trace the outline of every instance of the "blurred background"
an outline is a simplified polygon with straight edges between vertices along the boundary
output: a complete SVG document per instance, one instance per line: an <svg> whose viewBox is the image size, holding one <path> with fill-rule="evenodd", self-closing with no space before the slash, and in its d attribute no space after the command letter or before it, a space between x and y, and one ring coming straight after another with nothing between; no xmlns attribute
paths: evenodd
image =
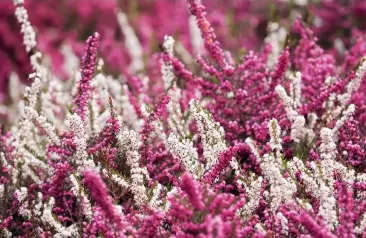
<svg viewBox="0 0 366 238"><path fill-rule="evenodd" d="M164 35L171 35L179 42L177 55L182 59L186 55L194 55L196 50L192 38L192 24L185 0L61 0L25 0L25 6L28 11L30 21L36 31L38 48L43 54L54 74L61 79L67 79L71 74L65 66L70 59L66 52L71 50L79 59L83 52L84 43L87 37L97 30L101 36L99 55L104 59L106 72L111 75L128 74L128 69L131 59L126 46L125 37L117 20L116 12L120 10L126 14L128 22L133 28L143 48L143 57L145 62L144 75L154 74L157 55L160 51L159 44L163 42ZM203 0L210 21L224 49L231 51L234 57L239 57L250 50L259 50L268 35L270 23L277 22L279 26L285 27L290 34L285 37L296 39L296 34L291 35L290 26L296 17L301 16L314 32L320 45L327 51L336 44L338 52L329 52L342 58L342 53L348 49L357 35L364 34L366 29L366 0L340 0L326 1L292 0ZM23 82L27 83L28 74L32 72L28 56L24 48L20 31L20 26L15 20L13 1L9 0L0 0L0 101L5 102L7 97L7 91L9 78L12 72L16 73Z"/></svg>

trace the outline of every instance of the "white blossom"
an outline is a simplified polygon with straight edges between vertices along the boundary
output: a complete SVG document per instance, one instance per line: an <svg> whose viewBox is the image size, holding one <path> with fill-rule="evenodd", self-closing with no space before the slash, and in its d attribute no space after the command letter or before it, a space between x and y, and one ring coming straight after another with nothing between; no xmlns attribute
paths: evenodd
<svg viewBox="0 0 366 238"><path fill-rule="evenodd" d="M319 150L321 153L320 155L322 159L336 159L337 152L336 147L337 147L335 142L334 139L334 135L331 129L327 128L323 127L325 128L322 128L320 134L321 140L321 144L319 148Z"/></svg>
<svg viewBox="0 0 366 238"><path fill-rule="evenodd" d="M281 133L281 129L276 119L273 119L269 121L268 125L270 137L270 145L272 150L274 151L278 151L278 152L282 150L282 144L281 146L282 140L280 137Z"/></svg>
<svg viewBox="0 0 366 238"><path fill-rule="evenodd" d="M196 150L193 145L193 142L189 140L183 139L180 142L179 140L174 134L170 134L168 138L167 143L168 148L172 153L180 158L183 165L193 176L194 178L198 179L202 176L203 170L202 166L199 162L198 154Z"/></svg>
<svg viewBox="0 0 366 238"><path fill-rule="evenodd" d="M271 52L268 56L267 61L267 65L270 69L274 68L277 62L278 58L282 51L284 46L287 35L287 33L286 28L282 27L280 27L278 23L274 22L269 22L268 25L267 29L269 34L268 35L264 40L264 42L271 45Z"/></svg>
<svg viewBox="0 0 366 238"><path fill-rule="evenodd" d="M305 137L306 129L304 128L305 126L305 120L304 116L299 116L301 115L297 116L296 117L291 127L291 139L298 143Z"/></svg>
<svg viewBox="0 0 366 238"><path fill-rule="evenodd" d="M21 32L23 35L23 43L26 47L26 51L29 52L36 46L36 39L35 41L36 34L33 28L28 19L28 15L27 10L24 8L23 3L25 2L18 0L13 0L16 8L15 9L15 15L18 21L21 25Z"/></svg>
<svg viewBox="0 0 366 238"><path fill-rule="evenodd" d="M280 212L279 212L275 215L277 215L277 217L280 221L281 226L283 234L288 235L288 221L286 217Z"/></svg>
<svg viewBox="0 0 366 238"><path fill-rule="evenodd" d="M350 104L346 110L344 112L342 117L338 120L337 121L332 131L334 135L338 135L337 134L340 128L344 123L346 120L350 119L355 112L355 106L354 104Z"/></svg>
<svg viewBox="0 0 366 238"><path fill-rule="evenodd" d="M129 67L129 70L133 73L139 72L140 71L144 68L143 55L143 50L140 42L135 32L128 22L126 14L119 10L116 14L118 22L120 26L121 30L124 35L125 39L125 46L131 57L132 61Z"/></svg>
<svg viewBox="0 0 366 238"><path fill-rule="evenodd" d="M291 74L289 78L291 80L290 89L290 95L292 99L293 103L293 107L296 108L300 106L301 104L300 100L301 98L301 76L302 78L301 72L297 71L294 75Z"/></svg>
<svg viewBox="0 0 366 238"><path fill-rule="evenodd" d="M87 148L87 135L85 131L85 128L81 119L77 114L73 114L68 116L67 120L71 130L73 131L74 137L73 139L76 146L76 151L73 157L75 163L80 166L78 166L78 172L80 172L84 169L87 168L94 169L98 170L94 162L91 158L88 158L88 155L86 150Z"/></svg>
<svg viewBox="0 0 366 238"><path fill-rule="evenodd" d="M288 96L284 88L280 85L279 85L277 86L276 86L275 90L284 104L287 116L290 121L294 121L294 118L299 114L294 110L293 105L294 107L294 102L292 98Z"/></svg>
<svg viewBox="0 0 366 238"><path fill-rule="evenodd" d="M287 203L293 201L293 195L297 190L296 184L292 180L291 178L284 178L281 173L281 169L279 168L278 163L276 163L272 155L265 154L262 159L260 164L264 177L269 181L270 185L270 195L271 201L270 208L274 213L282 203Z"/></svg>
<svg viewBox="0 0 366 238"><path fill-rule="evenodd" d="M44 205L44 210L41 218L43 222L47 223L48 224L55 229L57 233L53 237L59 238L78 237L78 232L77 228L76 223L71 225L67 227L62 226L62 224L56 220L52 214L52 209L55 203L54 199L52 196L49 201L49 202Z"/></svg>
<svg viewBox="0 0 366 238"><path fill-rule="evenodd" d="M224 130L218 123L213 120L209 112L203 110L196 101L192 100L189 102L190 107L190 111L192 118L196 121L199 132L202 140L203 148L203 155L206 160L206 168L205 166L206 171L210 170L217 162L218 158L221 153L227 149L224 138ZM239 173L235 157L233 163L229 163L233 168L238 175Z"/></svg>
<svg viewBox="0 0 366 238"><path fill-rule="evenodd" d="M117 138L119 146L121 153L126 154L126 160L127 164L130 168L131 176L131 190L134 196L134 200L137 205L140 206L146 202L147 200L146 192L146 188L144 184L144 179L147 175L143 168L140 168L140 156L138 152L138 140L137 133L131 130L121 130Z"/></svg>
<svg viewBox="0 0 366 238"><path fill-rule="evenodd" d="M366 57L365 57L360 61L362 61L355 74L355 76L346 86L346 92L343 94L337 96L338 101L341 103L342 108L344 108L348 103L351 98L352 94L359 89L360 85L362 80L365 75L366 69Z"/></svg>
<svg viewBox="0 0 366 238"><path fill-rule="evenodd" d="M152 194L151 200L150 198L149 204L150 206L156 209L160 209L161 204L162 206L162 201L160 197L160 194L163 190L162 184L158 183L157 184L153 189Z"/></svg>
<svg viewBox="0 0 366 238"><path fill-rule="evenodd" d="M242 182L239 179L238 183L242 186L244 186L247 195L246 200L244 207L239 210L239 214L245 219L247 219L252 216L256 208L258 207L260 199L260 195L263 178L260 175L255 181L253 177L253 176L249 179L253 180L247 185L246 183Z"/></svg>

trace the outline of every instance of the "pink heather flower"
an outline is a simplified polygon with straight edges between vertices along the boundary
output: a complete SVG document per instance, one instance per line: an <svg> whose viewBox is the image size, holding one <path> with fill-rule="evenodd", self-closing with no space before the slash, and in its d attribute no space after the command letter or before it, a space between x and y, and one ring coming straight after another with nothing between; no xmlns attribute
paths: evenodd
<svg viewBox="0 0 366 238"><path fill-rule="evenodd" d="M109 145L113 144L114 141L120 129L120 126L116 117L110 117L107 121L105 128L99 134L99 135L94 142L92 146L88 148L88 152L89 154L93 154L99 151L103 148L105 148Z"/></svg>
<svg viewBox="0 0 366 238"><path fill-rule="evenodd" d="M78 86L77 93L74 99L74 112L78 114L83 121L85 120L85 116L86 108L90 95L90 82L92 79L95 70L97 51L99 45L100 37L99 33L95 32L92 36L90 36L87 40L85 45L84 54L81 61L81 79Z"/></svg>
<svg viewBox="0 0 366 238"><path fill-rule="evenodd" d="M237 144L220 153L217 163L214 165L212 169L205 174L202 180L203 181L212 184L217 177L227 168L237 152L237 151L245 149L247 149L248 146L245 144Z"/></svg>
<svg viewBox="0 0 366 238"><path fill-rule="evenodd" d="M205 47L211 56L222 69L225 75L230 76L233 74L234 70L233 66L228 63L226 59L223 51L221 48L220 44L217 40L216 34L211 26L210 22L206 18L206 12L204 11L205 7L200 3L200 0L187 0L190 11L192 15L196 17L197 24L201 31L202 38L204 39L204 43Z"/></svg>
<svg viewBox="0 0 366 238"><path fill-rule="evenodd" d="M342 237L356 237L355 234L354 226L355 218L354 207L353 192L348 188L346 184L338 183L338 203L340 207L340 211L339 215L340 219L340 225L337 230L338 235Z"/></svg>
<svg viewBox="0 0 366 238"><path fill-rule="evenodd" d="M189 200L194 207L198 210L203 210L205 206L204 205L202 195L200 190L199 192L199 189L192 176L185 172L181 177L181 183L180 185L182 189L188 196Z"/></svg>
<svg viewBox="0 0 366 238"><path fill-rule="evenodd" d="M91 197L95 202L99 206L100 206L105 216L110 222L114 223L118 232L122 232L124 227L121 215L117 211L113 203L112 198L108 195L108 191L106 186L101 177L95 172L91 170L85 170L83 173L84 177L83 181L90 191Z"/></svg>
<svg viewBox="0 0 366 238"><path fill-rule="evenodd" d="M289 55L290 57L289 49L287 46L280 56L274 72L273 72L271 76L272 78L271 86L273 88L277 86L280 79L281 80L285 75L285 73L289 65Z"/></svg>
<svg viewBox="0 0 366 238"><path fill-rule="evenodd" d="M309 213L302 209L298 210L296 207L288 207L284 209L282 208L281 207L281 211L283 214L287 219L295 224L299 224L303 226L310 234L316 237L331 238L335 238L336 236L332 234L324 224L319 224ZM294 231L297 228L293 227ZM288 210L285 209L290 209Z"/></svg>

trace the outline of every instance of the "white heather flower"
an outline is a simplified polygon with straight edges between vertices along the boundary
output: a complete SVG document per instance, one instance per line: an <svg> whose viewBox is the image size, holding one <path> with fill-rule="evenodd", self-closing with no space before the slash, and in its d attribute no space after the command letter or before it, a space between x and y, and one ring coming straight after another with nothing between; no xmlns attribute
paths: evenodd
<svg viewBox="0 0 366 238"><path fill-rule="evenodd" d="M272 150L274 151L276 150L281 151L282 149L282 144L281 146L282 141L280 137L281 131L281 129L276 119L273 119L269 121L268 125L270 137L270 145Z"/></svg>
<svg viewBox="0 0 366 238"><path fill-rule="evenodd" d="M23 33L23 43L26 47L26 51L29 52L36 46L36 42L35 39L36 35L34 30L30 22L24 22L21 27L21 33Z"/></svg>
<svg viewBox="0 0 366 238"><path fill-rule="evenodd" d="M233 98L234 96L234 92L230 91L231 92L228 92L226 96L229 98Z"/></svg>
<svg viewBox="0 0 366 238"><path fill-rule="evenodd" d="M247 185L239 180L237 181L240 185L244 186L247 196L246 198L246 202L243 208L242 208L237 212L245 219L247 219L252 216L256 208L258 207L260 199L260 193L263 179L260 175L255 181L252 175L250 178L252 180L249 185Z"/></svg>
<svg viewBox="0 0 366 238"><path fill-rule="evenodd" d="M140 71L144 68L143 55L143 50L140 42L134 30L130 25L128 22L126 14L119 10L116 14L118 22L120 26L121 30L124 35L125 39L125 44L126 48L129 53L132 60L131 65L130 63L129 70L133 73L135 73Z"/></svg>
<svg viewBox="0 0 366 238"><path fill-rule="evenodd" d="M357 91L359 88L362 80L365 75L366 71L366 57L365 57L361 60L362 62L355 73L355 77L346 85L346 92L343 94L337 96L338 101L341 103L341 107L344 108L348 103L351 98L353 92Z"/></svg>
<svg viewBox="0 0 366 238"><path fill-rule="evenodd" d="M292 125L291 126L291 139L297 143L298 143L305 137L306 133L305 124L305 120L304 116L300 115L298 117L297 115Z"/></svg>
<svg viewBox="0 0 366 238"><path fill-rule="evenodd" d="M28 189L25 187L21 187L20 189L15 191L16 196L19 203L20 204L19 209L19 213L21 216L30 218L31 216L31 212L29 209L29 204L27 199L28 195Z"/></svg>
<svg viewBox="0 0 366 238"><path fill-rule="evenodd" d="M293 195L297 190L296 184L294 182L291 178L284 178L281 173L281 169L279 165L271 155L265 154L262 159L260 164L264 177L269 181L270 187L270 194L269 194L271 202L270 203L270 208L274 213L282 203L287 203L293 201Z"/></svg>
<svg viewBox="0 0 366 238"><path fill-rule="evenodd" d="M164 41L163 46L167 53L171 56L173 56L173 52L174 44L175 41L173 37L169 36L165 35L167 36L164 36Z"/></svg>
<svg viewBox="0 0 366 238"><path fill-rule="evenodd" d="M23 33L23 43L26 47L26 51L29 52L36 46L36 41L35 39L36 35L34 30L28 19L28 15L27 11L23 6L23 1L15 0L14 0L15 10L15 15L18 21L21 25L21 33Z"/></svg>
<svg viewBox="0 0 366 238"><path fill-rule="evenodd" d="M181 97L181 90L177 86L175 80L174 82L175 76L173 70L173 66L169 62L165 62L161 59L161 72L164 83L165 90L168 90L168 94L171 99L167 106L167 110L169 113L168 119L168 123L173 132L183 134L188 130L184 127L185 123L184 117L183 117L179 101ZM166 52L171 56L173 56L174 39L170 36L165 36L163 46Z"/></svg>
<svg viewBox="0 0 366 238"><path fill-rule="evenodd" d="M38 145L40 142L39 137L34 137L34 127L32 121L38 114L33 110L33 107L25 106L24 109L24 115L20 120L18 128L13 127L14 135L14 139L11 143L15 149L14 153L15 161L16 165L23 164L22 167L24 170L23 176L29 175L38 183L40 181L37 175L27 166L30 164L30 160L33 160L33 163L39 160L29 153L29 149L33 150L36 154L40 155L45 151L41 151ZM28 97L30 100L29 104L34 106L36 99L33 90L33 83L30 89ZM28 149L25 149L27 145ZM41 165L45 163L42 162Z"/></svg>
<svg viewBox="0 0 366 238"><path fill-rule="evenodd" d="M297 171L301 171L302 172L301 177L305 185L305 191L308 192L313 193L316 198L320 198L321 195L319 190L319 186L316 179L316 176L312 177L310 174L312 173L306 169L303 163L299 158L295 157L291 160L287 164L290 173L294 178Z"/></svg>
<svg viewBox="0 0 366 238"><path fill-rule="evenodd" d="M167 145L167 141L168 137L164 130L164 127L161 121L159 120L152 122L154 129L155 129L153 133L159 138L161 138L161 139L165 145L166 143Z"/></svg>
<svg viewBox="0 0 366 238"><path fill-rule="evenodd" d="M15 15L19 23L23 24L24 23L28 21L28 14L26 9L22 6L17 6L19 7L16 7L15 11Z"/></svg>
<svg viewBox="0 0 366 238"><path fill-rule="evenodd" d="M74 156L74 160L77 165L79 165L78 168L78 172L86 168L95 169L99 170L98 169L95 164L93 160L89 158L86 150L87 148L87 136L83 123L81 119L77 114L73 114L68 116L67 120L69 124L70 128L73 132L74 136L74 142L76 146L76 151Z"/></svg>
<svg viewBox="0 0 366 238"><path fill-rule="evenodd" d="M262 224L261 223L257 223L255 226L255 229L256 231L261 233L264 234L266 233L265 229L264 229Z"/></svg>
<svg viewBox="0 0 366 238"><path fill-rule="evenodd" d="M337 152L335 140L334 142L334 135L331 129L327 128L323 127L325 128L322 128L320 134L321 140L321 144L319 148L320 153L321 151L320 157L323 159L336 159Z"/></svg>
<svg viewBox="0 0 366 238"><path fill-rule="evenodd" d="M92 212L91 205L89 200L85 194L84 191L80 185L74 174L71 174L69 178L72 185L71 190L73 193L78 199L81 205L82 211L82 212L86 217L89 221L92 217Z"/></svg>
<svg viewBox="0 0 366 238"><path fill-rule="evenodd" d="M75 196L78 196L80 191L80 187L79 182L78 182L73 174L71 174L70 177L69 176L72 186L71 190Z"/></svg>
<svg viewBox="0 0 366 238"><path fill-rule="evenodd" d="M15 237L13 235L8 229L4 228L0 230L0 235L4 235L5 238L10 238ZM0 221L1 223L1 219Z"/></svg>
<svg viewBox="0 0 366 238"><path fill-rule="evenodd" d="M284 88L280 85L276 86L275 90L284 104L287 116L290 121L294 121L294 118L299 114L293 109L294 103L294 102L291 97L288 96Z"/></svg>
<svg viewBox="0 0 366 238"><path fill-rule="evenodd" d="M121 176L115 173L111 173L109 177L109 175L106 169L103 169L102 171L104 176L111 179L111 180L122 188L125 189L129 187L129 183Z"/></svg>
<svg viewBox="0 0 366 238"><path fill-rule="evenodd" d="M281 129L276 119L271 119L268 124L270 139L270 146L272 150L273 152L274 150L276 160L279 166L282 166L282 160L281 156L282 146L282 140L280 136L281 134Z"/></svg>
<svg viewBox="0 0 366 238"><path fill-rule="evenodd" d="M296 197L296 202L303 208L307 211L312 212L313 212L313 208L312 205L307 202L304 201L304 200L297 198Z"/></svg>
<svg viewBox="0 0 366 238"><path fill-rule="evenodd" d="M196 21L195 16L191 15L188 20L189 20L189 30L192 47L195 54L201 54L204 48L204 42L202 36L201 38L201 33Z"/></svg>
<svg viewBox="0 0 366 238"><path fill-rule="evenodd" d="M27 100L28 104L29 107L34 108L36 104L37 100L37 97L40 90L41 84L40 75L36 73L34 73L29 75L29 79L33 80L33 82L31 86L30 87L26 87L25 90L24 96Z"/></svg>
<svg viewBox="0 0 366 238"><path fill-rule="evenodd" d="M167 111L169 112L168 119L169 128L171 129L174 134L178 134L182 136L182 137L186 137L189 133L189 129L187 128L187 124L183 114L182 113L181 108L179 103L180 91L177 87L175 90L170 90L168 95L172 98L171 99L167 106ZM172 92L177 92L176 94Z"/></svg>
<svg viewBox="0 0 366 238"><path fill-rule="evenodd" d="M42 212L41 211L41 210L43 206L43 194L40 192L38 192L37 195L38 199L38 203L36 204L35 205L33 210L35 215L38 216L40 216Z"/></svg>
<svg viewBox="0 0 366 238"><path fill-rule="evenodd" d="M55 219L52 213L52 209L55 203L54 199L52 196L49 201L49 202L44 205L44 210L41 218L43 222L47 223L48 224L55 229L57 233L53 236L56 238L60 238L75 237L75 235L79 233L78 232L76 223L71 225L71 226L66 227L62 226L62 224L56 220Z"/></svg>
<svg viewBox="0 0 366 238"><path fill-rule="evenodd" d="M150 198L149 204L150 206L156 209L160 209L160 207L162 204L162 200L160 198L160 193L162 192L163 188L161 184L160 183L156 183L158 184L153 188L152 195L151 200Z"/></svg>
<svg viewBox="0 0 366 238"><path fill-rule="evenodd" d="M213 120L209 112L203 110L196 101L192 100L189 103L190 107L190 111L192 118L196 121L199 133L201 137L203 146L203 154L206 161L206 171L210 170L217 161L219 154L227 149L224 138L224 130L218 123Z"/></svg>
<svg viewBox="0 0 366 238"><path fill-rule="evenodd" d="M36 74L37 73L44 83L49 82L51 78L52 79L56 77L49 72L49 69L42 64L42 54L39 52L37 52L30 56L31 67L32 65L32 67ZM46 62L44 63L47 63L47 56L45 59Z"/></svg>
<svg viewBox="0 0 366 238"><path fill-rule="evenodd" d="M320 166L322 171L322 174L324 179L328 184L328 185L333 187L333 185L335 181L334 176L334 172L336 172L341 176L343 180L349 183L353 183L356 179L354 170L350 170L346 167L338 162L332 159L325 159L320 162Z"/></svg>
<svg viewBox="0 0 366 238"><path fill-rule="evenodd" d="M61 142L57 134L56 133L55 127L47 121L47 119L42 115L40 115L36 117L35 120L38 124L45 132L50 140L51 141L56 144L59 145Z"/></svg>
<svg viewBox="0 0 366 238"><path fill-rule="evenodd" d="M301 97L301 76L302 78L301 72L296 72L293 76L291 73L290 78L291 82L290 89L290 95L292 99L293 103L293 107L296 108L300 106L301 105L300 101Z"/></svg>
<svg viewBox="0 0 366 238"><path fill-rule="evenodd" d="M334 184L333 173L334 170L341 171L342 175L346 173L350 173L343 176L347 179L352 176L351 172L346 172L341 168L333 163L337 163L336 161L328 159L321 162L320 168L313 162L310 163L313 172L306 169L302 161L295 156L291 161L288 162L288 167L290 172L292 176L295 176L296 171L301 171L301 177L305 186L305 191L313 194L315 198L319 199L320 202L319 215L324 218L329 228L333 230L338 223L337 214L336 204L336 200L334 196L333 185Z"/></svg>
<svg viewBox="0 0 366 238"><path fill-rule="evenodd" d="M193 142L189 140L183 139L180 142L179 140L175 135L171 133L168 138L167 143L168 148L172 153L180 158L183 165L193 176L195 179L199 179L202 175L203 174L203 170L202 166L199 162L198 154L196 150L193 145Z"/></svg>
<svg viewBox="0 0 366 238"><path fill-rule="evenodd" d="M350 119L355 112L355 106L354 104L350 104L346 110L344 112L342 117L338 120L337 121L332 131L334 135L337 135L340 128L344 123L346 120Z"/></svg>
<svg viewBox="0 0 366 238"><path fill-rule="evenodd" d="M247 138L245 141L246 145L247 143L253 155L259 160L261 159L261 157L259 153L259 151L257 147L254 143L254 142L251 138Z"/></svg>
<svg viewBox="0 0 366 238"><path fill-rule="evenodd" d="M321 183L320 186L320 191L321 195L320 200L319 215L323 217L325 220L329 228L332 230L338 225L337 211L336 206L336 200L333 195L331 188L330 188L324 184L326 183Z"/></svg>
<svg viewBox="0 0 366 238"><path fill-rule="evenodd" d="M18 189L15 193L17 196L17 198L20 203L24 201L26 199L28 191L26 187L21 187L19 191Z"/></svg>
<svg viewBox="0 0 366 238"><path fill-rule="evenodd" d="M281 226L282 230L282 233L286 235L288 234L288 221L286 217L280 212L279 212L275 215L277 215L277 217L280 221Z"/></svg>
<svg viewBox="0 0 366 238"><path fill-rule="evenodd" d="M77 114L72 114L74 115L69 115L67 119L69 123L70 129L73 131L74 135L74 141L76 145L76 159L79 160L87 160L87 156L86 147L87 146L86 141L87 140L85 131L83 123L81 119Z"/></svg>
<svg viewBox="0 0 366 238"><path fill-rule="evenodd" d="M267 61L267 65L270 69L274 68L277 62L278 58L282 51L284 46L285 41L287 36L287 32L285 28L284 27L280 27L278 23L274 22L269 22L267 27L268 35L265 39L264 42L271 45L271 52L268 56Z"/></svg>
<svg viewBox="0 0 366 238"><path fill-rule="evenodd" d="M280 136L280 129L276 119L272 119L269 123L269 131L271 139L270 143L272 150L276 150L276 158L271 154L266 154L262 157L260 161L260 165L263 174L265 178L269 181L270 187L269 195L265 197L270 198L270 208L274 213L282 203L287 203L293 201L293 195L297 190L296 184L294 182L291 177L285 178L282 175L281 171L283 170L280 150L282 149L281 141ZM250 139L246 139L246 142L257 157L259 153Z"/></svg>
<svg viewBox="0 0 366 238"><path fill-rule="evenodd" d="M143 168L140 167L140 155L138 152L138 137L137 133L131 130L121 130L117 137L118 141L118 145L121 153L126 155L126 161L127 165L132 169L130 169L131 175L131 190L134 196L134 200L136 205L140 206L147 201L146 188L144 184L144 177L148 176Z"/></svg>
<svg viewBox="0 0 366 238"><path fill-rule="evenodd" d="M175 76L173 70L173 66L168 62L164 62L162 59L161 64L161 72L164 83L165 89L167 89L172 86ZM173 56L174 39L170 36L165 36L163 46L166 52L171 56Z"/></svg>

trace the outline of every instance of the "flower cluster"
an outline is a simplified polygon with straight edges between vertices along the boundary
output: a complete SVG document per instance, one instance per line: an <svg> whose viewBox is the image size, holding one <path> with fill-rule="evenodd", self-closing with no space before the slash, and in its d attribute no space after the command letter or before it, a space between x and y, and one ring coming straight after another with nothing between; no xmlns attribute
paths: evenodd
<svg viewBox="0 0 366 238"><path fill-rule="evenodd" d="M357 21L366 8L362 1L352 0L347 10L341 1L250 1L229 1L226 7L235 12L221 11L226 6L218 1L143 1L133 4L90 1L85 7L83 1L71 1L76 21L93 21L98 31L87 38L83 53L69 34L57 49L45 48L47 37L42 28L32 24L32 11L23 0L13 0L13 11L19 23L24 46L22 50L28 53L31 70L28 86L22 85L18 68L11 73L7 98L0 107L0 237L286 237L366 237L366 33L364 24ZM277 17L265 20L255 17L264 6L271 6ZM258 28L256 37L242 25L245 18ZM304 6L315 12L314 19L302 18ZM106 18L113 18L118 34L107 27ZM57 61L51 51L65 55L65 60ZM149 42L147 36L155 31L157 38ZM93 20L95 8L100 10L100 16ZM243 51L241 41L251 42ZM179 22L171 21L173 15L179 15ZM160 42L160 53L154 44L156 39ZM332 21L339 18L340 26L334 26ZM182 19L186 19L187 27L178 24ZM337 11L327 14L326 7ZM142 6L157 11L140 10ZM230 32L238 38L225 37ZM113 9L112 14L106 14L104 10ZM210 13L214 8L218 9L216 15Z"/></svg>

